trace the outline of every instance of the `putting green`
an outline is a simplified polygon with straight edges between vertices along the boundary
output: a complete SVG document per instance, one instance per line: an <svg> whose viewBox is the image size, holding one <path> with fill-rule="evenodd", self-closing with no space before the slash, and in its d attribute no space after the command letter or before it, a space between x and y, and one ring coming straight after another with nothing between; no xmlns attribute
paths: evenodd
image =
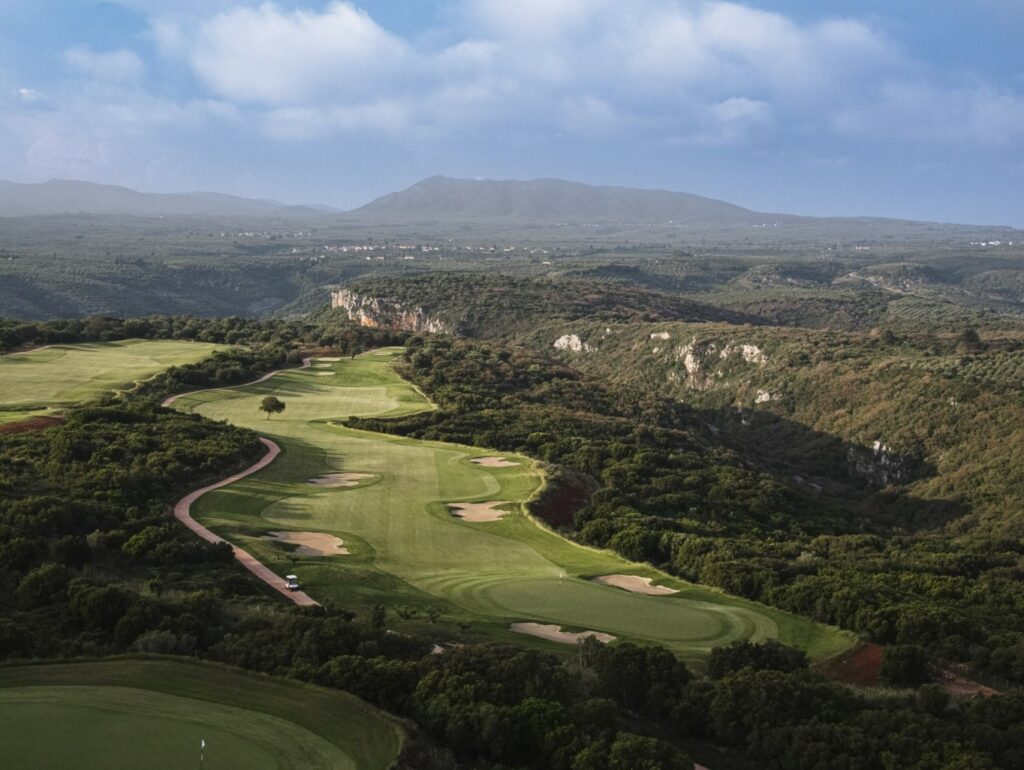
<svg viewBox="0 0 1024 770"><path fill-rule="evenodd" d="M163 659L118 659L93 662L19 667L0 670L0 753L9 767L67 767L114 770L142 767L158 770L196 766L200 758L201 741L205 741L205 767L262 769L303 768L366 770L389 768L400 750L403 734L394 720L349 695L302 684L194 662Z"/></svg>
<svg viewBox="0 0 1024 770"><path fill-rule="evenodd" d="M0 356L0 421L7 421L50 412L52 408L82 403L99 397L175 366L198 361L227 346L187 341L161 340L126 340L116 342L57 345L33 351Z"/></svg>
<svg viewBox="0 0 1024 770"><path fill-rule="evenodd" d="M542 644L507 631L513 621L541 621L611 633L620 639L664 644L685 657L701 657L711 648L733 640L775 638L805 648L814 656L835 654L850 644L850 637L842 632L674 579L647 566L631 563L613 554L579 546L541 527L524 513L524 504L543 484L543 474L527 456L501 455L518 463L510 467L485 467L470 460L495 453L477 448L356 431L331 422L348 416L399 415L433 408L419 392L398 377L390 364L401 350L391 349L340 361L315 361L311 369L287 371L259 384L193 394L180 399L175 406L260 431L283 447L281 456L264 471L203 497L193 508L193 516L222 536L244 547L279 573L296 572L308 593L324 603L364 612L376 602L392 606L414 627L417 614L431 609L449 620L470 624L479 635ZM343 538L352 555L331 558L297 557L290 547L264 539L268 530L323 531ZM589 577L617 573L638 574L680 590L672 596L645 596L590 582ZM448 503L512 501L499 507L509 513L498 521L473 522L451 516ZM368 474L370 479L349 488L323 488L308 481L339 471ZM261 398L274 394L288 405L284 413L269 420L257 409Z"/></svg>

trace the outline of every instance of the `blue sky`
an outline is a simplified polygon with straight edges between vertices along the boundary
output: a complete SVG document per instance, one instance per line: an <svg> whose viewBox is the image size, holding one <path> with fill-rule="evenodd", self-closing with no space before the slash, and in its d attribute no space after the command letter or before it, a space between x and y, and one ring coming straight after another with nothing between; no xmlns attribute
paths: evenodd
<svg viewBox="0 0 1024 770"><path fill-rule="evenodd" d="M498 178L560 177L589 182L682 190L717 197L761 210L811 214L874 215L1024 226L1024 4L1016 0L784 0L744 3L683 0L365 0L358 2L207 0L0 0L0 178L37 182L53 177L90 179L154 191L201 189L349 207L432 174Z"/></svg>

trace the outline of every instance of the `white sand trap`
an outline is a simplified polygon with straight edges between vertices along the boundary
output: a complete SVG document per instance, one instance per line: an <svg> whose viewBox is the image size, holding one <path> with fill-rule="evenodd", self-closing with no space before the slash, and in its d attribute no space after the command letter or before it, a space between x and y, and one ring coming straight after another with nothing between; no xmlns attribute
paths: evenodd
<svg viewBox="0 0 1024 770"><path fill-rule="evenodd" d="M452 515L470 522L491 522L496 521L507 515L509 511L496 510L497 506L506 505L511 501L491 501L480 503L451 503L447 504Z"/></svg>
<svg viewBox="0 0 1024 770"><path fill-rule="evenodd" d="M335 362L339 362L343 359L340 357L319 357L314 360L321 362L326 362L331 363Z"/></svg>
<svg viewBox="0 0 1024 770"><path fill-rule="evenodd" d="M470 461L484 467L497 468L501 468L518 466L520 464L502 457L493 456L489 457L474 458Z"/></svg>
<svg viewBox="0 0 1024 770"><path fill-rule="evenodd" d="M550 641L567 644L577 644L582 638L592 637L603 643L608 643L614 640L615 636L605 633L593 631L586 631L577 633L561 631L561 626L550 624L541 624L533 622L520 622L511 624L510 629L515 632L530 635Z"/></svg>
<svg viewBox="0 0 1024 770"><path fill-rule="evenodd" d="M292 553L303 556L328 556L349 555L349 550L344 547L343 540L327 533L309 532L281 531L277 532L270 532L268 538L280 542L298 546Z"/></svg>
<svg viewBox="0 0 1024 770"><path fill-rule="evenodd" d="M592 582L615 587L634 593L653 596L668 595L679 593L679 591L668 587L651 585L653 579L631 575L617 574L594 577Z"/></svg>
<svg viewBox="0 0 1024 770"><path fill-rule="evenodd" d="M332 371L317 371L310 373L314 376L324 377L325 376L336 376L336 373Z"/></svg>
<svg viewBox="0 0 1024 770"><path fill-rule="evenodd" d="M335 488L352 487L357 486L359 482L366 479L373 478L373 474L350 472L342 472L329 474L321 477L309 480L310 484L328 488Z"/></svg>

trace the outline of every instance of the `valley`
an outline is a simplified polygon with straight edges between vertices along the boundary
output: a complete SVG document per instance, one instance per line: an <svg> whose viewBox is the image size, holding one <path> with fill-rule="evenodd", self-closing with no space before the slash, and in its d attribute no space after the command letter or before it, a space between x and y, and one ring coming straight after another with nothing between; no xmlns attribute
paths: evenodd
<svg viewBox="0 0 1024 770"><path fill-rule="evenodd" d="M310 368L283 372L263 383L188 395L176 401L176 407L259 431L283 447L282 455L263 472L205 496L193 507L196 518L225 538L240 545L280 573L294 570L306 591L322 603L368 613L376 603L395 611L396 628L430 635L443 646L456 623L463 627L456 638L494 639L519 644L530 641L509 631L511 623L552 622L567 629L604 632L620 640L662 644L690 660L700 660L714 647L737 639L776 639L806 649L815 659L836 655L852 643L845 634L676 580L645 565L633 564L609 553L574 545L538 525L527 514L527 506L545 480L535 461L519 455L503 455L505 468L471 461L488 453L485 449L371 434L338 424L347 417L395 417L431 410L431 404L392 372L390 363L400 351L382 349L349 360L314 359ZM268 530L329 532L345 542L346 555L294 556L291 546L268 539ZM590 582L589 578L623 573L651 578L679 591L669 597L644 596ZM451 504L499 500L500 519L475 521L451 515ZM265 395L278 395L288 406L283 414L266 421L256 407ZM364 476L352 484L327 489L310 481L342 473ZM435 630L427 615L446 624Z"/></svg>

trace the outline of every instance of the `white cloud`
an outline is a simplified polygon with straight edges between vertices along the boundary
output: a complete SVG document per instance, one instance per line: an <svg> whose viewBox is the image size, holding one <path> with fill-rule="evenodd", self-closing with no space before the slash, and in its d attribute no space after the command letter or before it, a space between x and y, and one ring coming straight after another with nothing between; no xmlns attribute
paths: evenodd
<svg viewBox="0 0 1024 770"><path fill-rule="evenodd" d="M849 136L898 137L944 143L968 142L989 145L1019 144L1024 137L1024 96L1011 91L997 89L986 85L945 89L918 82L895 81L882 84L878 91L862 101L845 107L834 114L832 124L835 129Z"/></svg>
<svg viewBox="0 0 1024 770"><path fill-rule="evenodd" d="M301 104L327 97L346 98L372 93L398 73L408 74L410 52L403 41L385 31L364 12L347 3L334 2L321 13L302 10L286 11L270 2L255 8L239 7L223 12L200 24L187 48L186 56L194 71L212 91L227 98L276 106ZM161 34L166 41L170 38L169 28L165 25Z"/></svg>
<svg viewBox="0 0 1024 770"><path fill-rule="evenodd" d="M191 21L154 18L150 33L165 56L185 62L209 92L254 110L263 129L280 138L319 136L331 131L405 130L423 135L468 132L488 123L507 133L567 132L600 139L627 132L656 141L723 144L769 140L786 122L812 132L864 133L899 113L898 102L923 98L897 95L899 90L946 93L923 82L917 67L884 35L863 21L837 17L804 24L784 15L732 2L683 0L461 0L461 35L444 47L418 46L389 32L351 2L335 2L318 11L286 9L273 3L242 3ZM984 117L961 124L960 137L976 131L980 140L1014 126L1014 104L991 99ZM908 120L904 128L936 133L926 121Z"/></svg>
<svg viewBox="0 0 1024 770"><path fill-rule="evenodd" d="M131 51L122 49L108 52L96 52L83 44L69 49L64 52L65 61L73 68L84 75L98 80L111 81L132 81L141 78L146 68L138 55Z"/></svg>
<svg viewBox="0 0 1024 770"><path fill-rule="evenodd" d="M13 90L12 94L16 100L28 104L37 104L44 103L48 100L45 94L35 89L24 87L20 87Z"/></svg>

